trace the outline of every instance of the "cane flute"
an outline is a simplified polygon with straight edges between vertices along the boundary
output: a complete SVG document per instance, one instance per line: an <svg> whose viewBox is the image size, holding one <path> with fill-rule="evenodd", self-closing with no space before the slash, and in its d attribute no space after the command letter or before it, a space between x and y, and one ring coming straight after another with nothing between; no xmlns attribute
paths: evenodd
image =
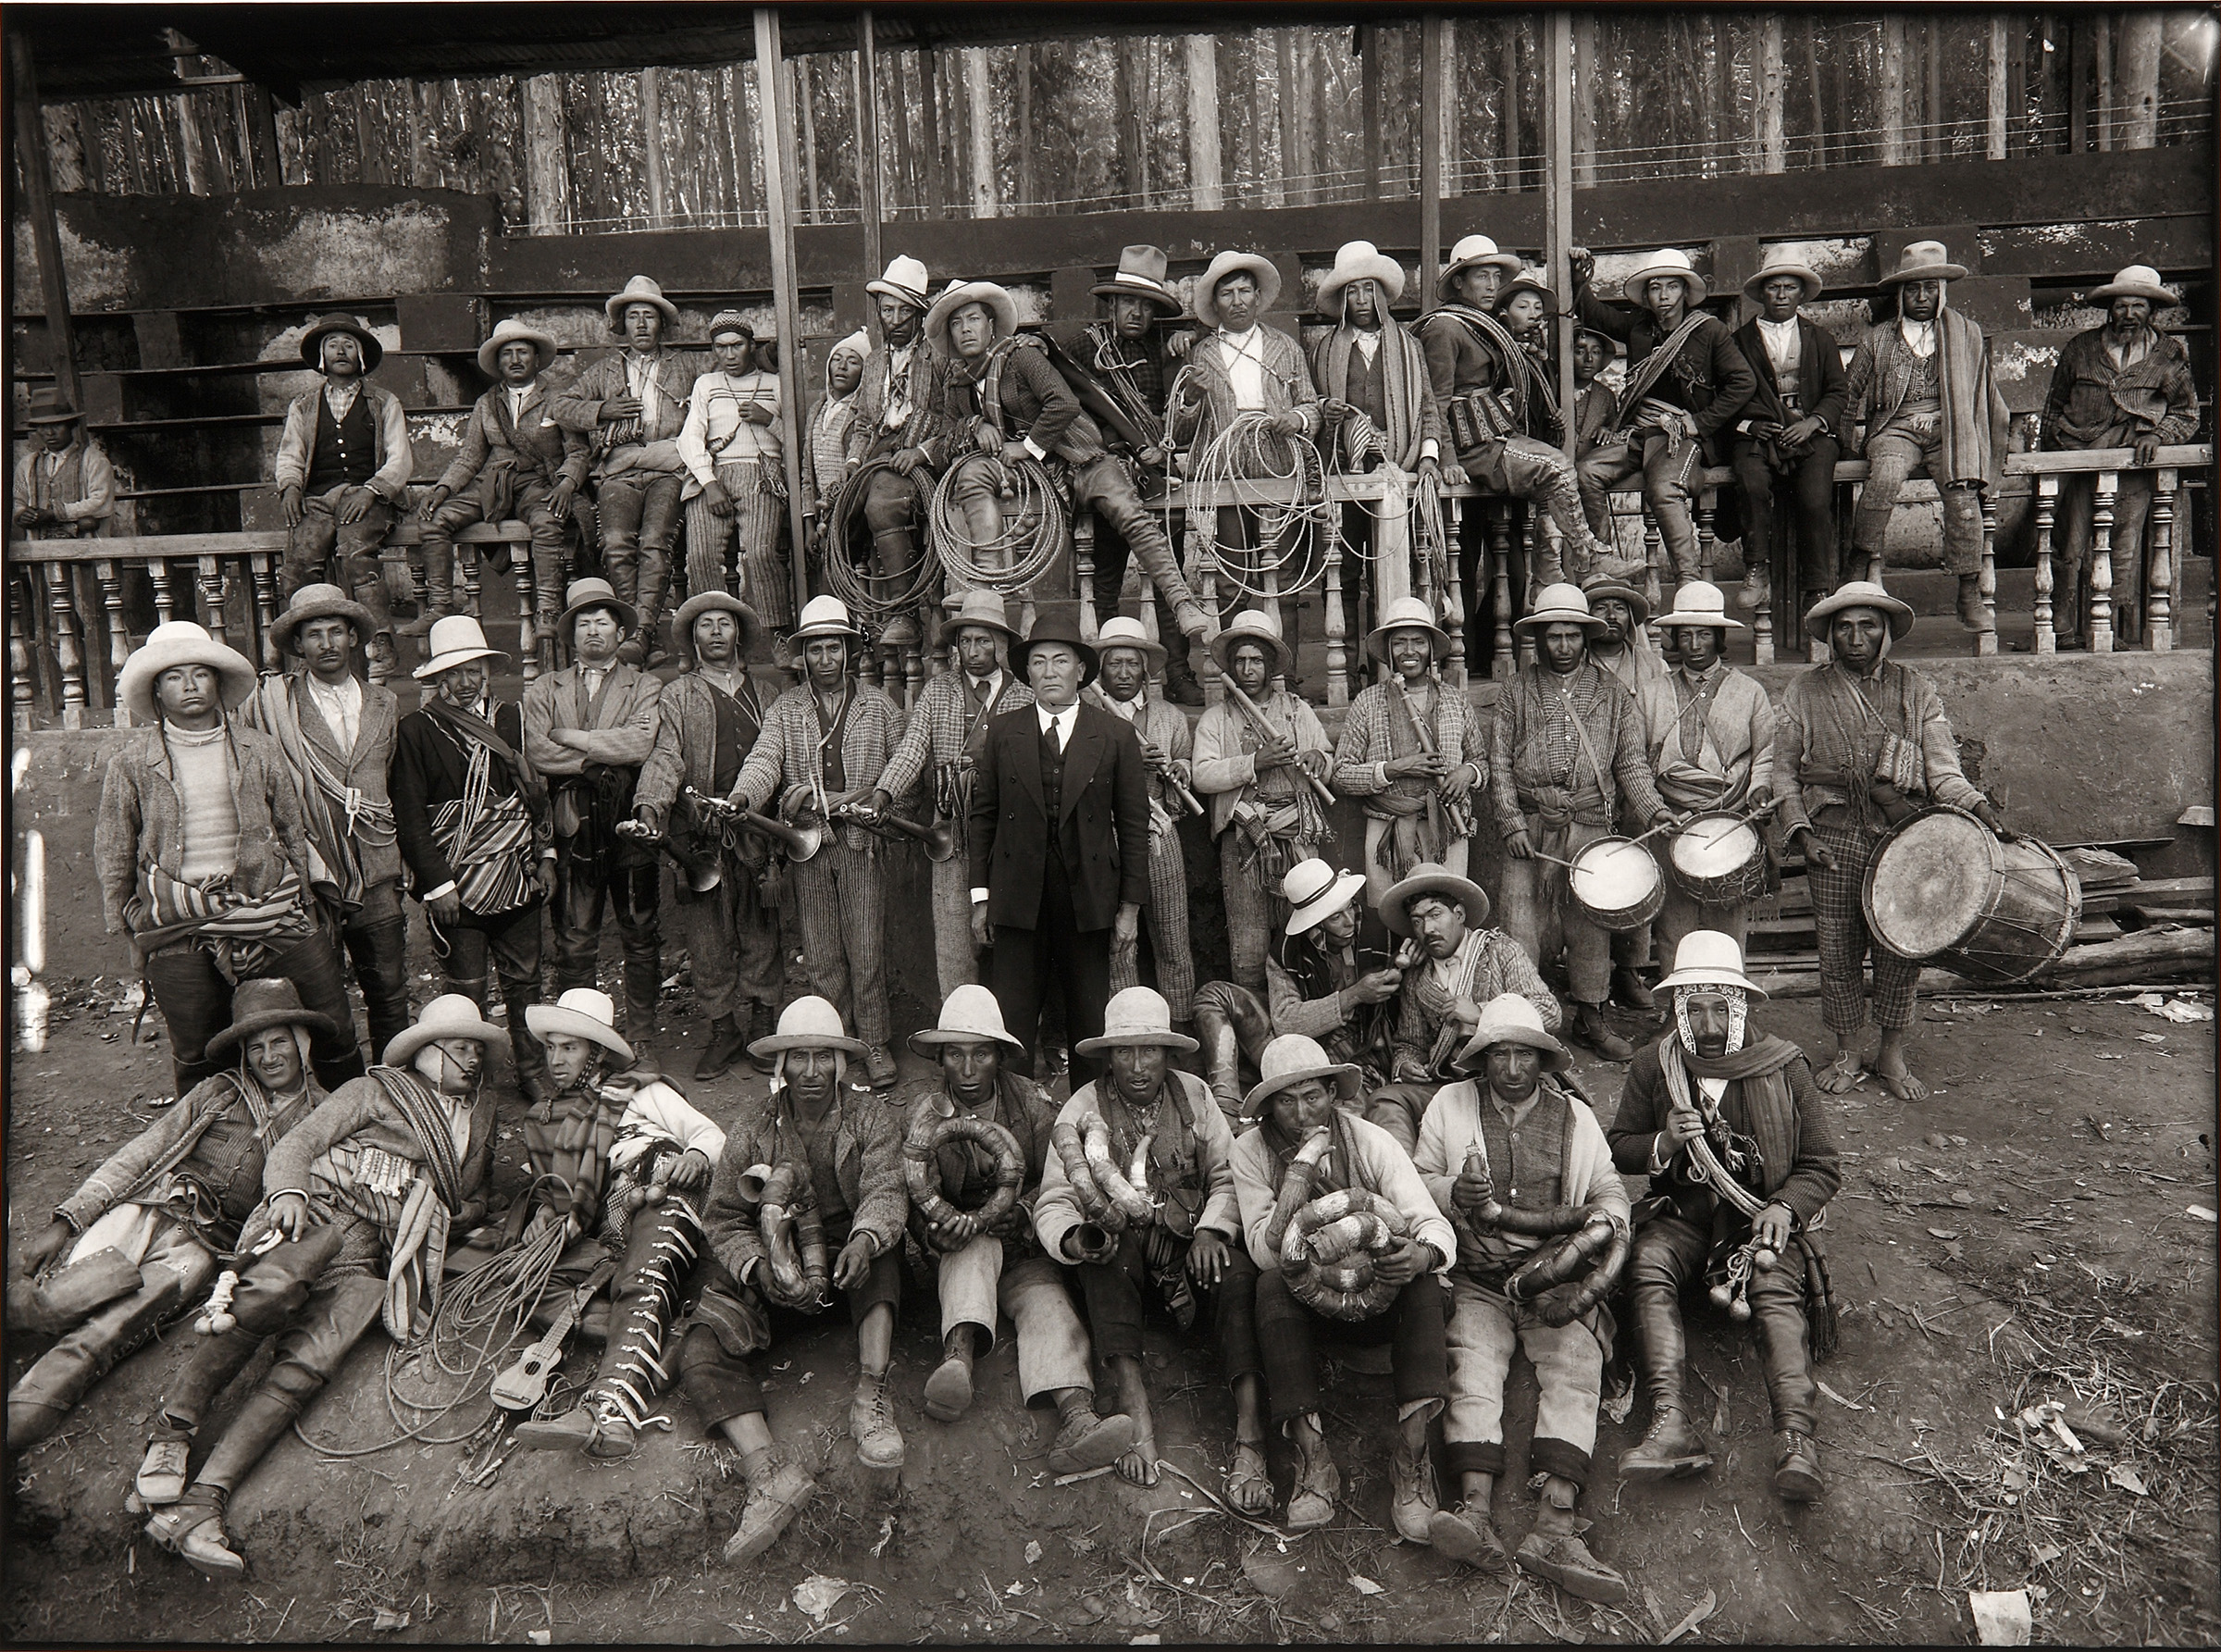
<svg viewBox="0 0 2221 1652"><path fill-rule="evenodd" d="M1451 796L1445 789L1442 781L1437 781L1436 789L1442 809L1454 835L1458 838L1471 838L1478 829L1468 799ZM1432 757L1440 753L1439 723L1443 711L1442 697L1446 691L1437 677L1434 714L1436 732L1430 733L1424 722L1409 712L1408 690L1400 676L1396 679L1397 692L1405 697L1407 714L1424 751Z"/></svg>
<svg viewBox="0 0 2221 1652"><path fill-rule="evenodd" d="M1221 679L1223 689L1246 717L1261 742L1272 743L1283 738L1282 734L1270 724L1261 709L1235 683L1230 673L1222 673ZM1324 781L1297 761L1290 764L1315 794L1322 808L1331 808L1337 801L1336 796ZM1293 740L1293 730L1287 738Z"/></svg>

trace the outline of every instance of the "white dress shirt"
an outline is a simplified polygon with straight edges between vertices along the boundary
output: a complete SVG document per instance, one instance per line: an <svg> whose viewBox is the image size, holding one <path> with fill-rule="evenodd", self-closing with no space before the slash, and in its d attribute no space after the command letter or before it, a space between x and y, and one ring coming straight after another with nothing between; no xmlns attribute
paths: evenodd
<svg viewBox="0 0 2221 1652"><path fill-rule="evenodd" d="M505 386L504 391L512 424L521 428L526 404L538 389L536 380L520 387Z"/></svg>
<svg viewBox="0 0 2221 1652"><path fill-rule="evenodd" d="M1933 354L1936 348L1936 322L1932 319L1926 322L1917 322L1901 316L1899 321L1900 333L1905 342L1916 356L1924 359Z"/></svg>
<svg viewBox="0 0 2221 1652"><path fill-rule="evenodd" d="M1263 411L1266 405L1262 387L1262 347L1258 328L1254 327L1239 335L1222 329L1218 338L1222 360L1230 379L1237 411Z"/></svg>
<svg viewBox="0 0 2221 1652"><path fill-rule="evenodd" d="M1762 317L1757 320L1770 363L1778 376L1797 370L1801 364L1801 345L1799 317L1793 317L1781 323Z"/></svg>
<svg viewBox="0 0 2221 1652"><path fill-rule="evenodd" d="M350 753L357 739L363 699L361 683L350 674L336 687L326 684L312 673L304 673L303 677L312 702L333 732L339 736L341 750Z"/></svg>

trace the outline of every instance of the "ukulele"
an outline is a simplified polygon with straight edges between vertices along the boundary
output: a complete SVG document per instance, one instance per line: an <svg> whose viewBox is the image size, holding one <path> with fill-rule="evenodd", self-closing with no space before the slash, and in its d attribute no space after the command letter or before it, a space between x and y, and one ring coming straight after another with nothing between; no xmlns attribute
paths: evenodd
<svg viewBox="0 0 2221 1652"><path fill-rule="evenodd" d="M606 1261L598 1265L584 1284L569 1297L544 1336L527 1347L517 1359L496 1377L490 1391L491 1402L506 1410L520 1412L532 1410L546 1396L551 1373L561 1363L563 1345L575 1325L579 1312L614 1273L614 1263Z"/></svg>

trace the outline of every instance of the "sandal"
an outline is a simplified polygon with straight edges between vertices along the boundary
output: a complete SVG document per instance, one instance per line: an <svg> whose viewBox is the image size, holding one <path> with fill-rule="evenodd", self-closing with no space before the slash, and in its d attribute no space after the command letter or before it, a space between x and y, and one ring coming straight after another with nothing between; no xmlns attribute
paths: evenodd
<svg viewBox="0 0 2221 1652"><path fill-rule="evenodd" d="M1272 1483L1263 1441L1236 1441L1234 1461L1225 1476L1226 1501L1239 1513L1254 1516L1269 1513L1272 1503Z"/></svg>
<svg viewBox="0 0 2221 1652"><path fill-rule="evenodd" d="M185 1492L190 1444L185 1438L157 1437L152 1439L135 1478L134 1490L144 1509L178 1503Z"/></svg>
<svg viewBox="0 0 2221 1652"><path fill-rule="evenodd" d="M1825 1093L1840 1095L1848 1093L1866 1074L1867 1068L1859 1057L1850 1050L1843 1050L1816 1075L1816 1084Z"/></svg>

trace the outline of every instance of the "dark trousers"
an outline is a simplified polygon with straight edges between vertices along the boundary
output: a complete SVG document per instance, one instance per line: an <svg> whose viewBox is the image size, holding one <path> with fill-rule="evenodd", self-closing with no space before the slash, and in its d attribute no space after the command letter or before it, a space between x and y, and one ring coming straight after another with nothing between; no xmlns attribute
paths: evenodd
<svg viewBox="0 0 2221 1652"><path fill-rule="evenodd" d="M1774 543L1776 488L1785 478L1793 492L1797 586L1806 604L1832 591L1839 580L1838 544L1833 472L1841 449L1833 438L1817 435L1805 453L1786 471L1778 474L1768 462L1766 446L1743 437L1732 443L1731 461L1743 497L1745 568L1764 567L1775 586L1786 586L1790 570Z"/></svg>
<svg viewBox="0 0 2221 1652"><path fill-rule="evenodd" d="M490 1007L489 963L499 977L502 1002L505 1005L519 1087L545 1074L544 1057L524 1017L526 1008L541 1000L541 901L536 898L525 906L491 916L463 910L453 928L433 927L434 949L449 987L471 997L484 1013Z"/></svg>
<svg viewBox="0 0 2221 1652"><path fill-rule="evenodd" d="M552 950L549 972L552 992L598 985L598 955L605 910L612 907L622 938L627 1001L636 1009L651 1014L659 996L661 947L659 914L661 867L653 859L633 863L633 856L606 851L599 861L583 861L574 851L576 838L558 840L557 889L551 914Z"/></svg>
<svg viewBox="0 0 2221 1652"><path fill-rule="evenodd" d="M389 1042L408 1027L411 1018L406 956L406 924L397 879L390 879L365 889L362 906L345 916L338 937L343 955L342 969L350 959L367 1012L372 1059L380 1060Z"/></svg>
<svg viewBox="0 0 2221 1652"><path fill-rule="evenodd" d="M188 941L161 950L145 960L144 975L171 1041L174 1078L180 1097L229 1063L207 1060L205 1044L232 1021L233 984L225 978L206 944ZM354 1033L354 1021L333 936L319 924L315 932L277 955L254 975L292 981L304 1008L328 1017L335 1031L312 1034L311 1062L319 1083L328 1090L365 1074L366 1065Z"/></svg>
<svg viewBox="0 0 2221 1652"><path fill-rule="evenodd" d="M1751 1274L1748 1293L1776 1429L1813 1434L1817 1388L1808 1363L1801 1253L1792 1248L1781 1266ZM1682 1291L1704 1279L1712 1245L1709 1231L1677 1215L1663 1215L1647 1222L1636 1236L1630 1274L1638 1327L1647 1324L1654 1315L1680 1315Z"/></svg>
<svg viewBox="0 0 2221 1652"><path fill-rule="evenodd" d="M992 990L1003 1011L1008 1030L1024 1048L1019 1070L1030 1077L1035 1071L1040 1011L1046 986L1052 979L1062 987L1067 1043L1071 1050L1070 1082L1074 1091L1098 1075L1102 1063L1078 1052L1080 1041L1101 1035L1110 990L1110 929L1081 931L1076 927L1069 879L1058 856L1052 852L1045 865L1042 894L1035 925L1031 929L997 925L990 975Z"/></svg>
<svg viewBox="0 0 2221 1652"><path fill-rule="evenodd" d="M1106 1263L1083 1263L1076 1269L1096 1352L1104 1359L1143 1357L1142 1334L1146 1302L1160 1294L1150 1275L1145 1246L1151 1237L1179 1252L1183 1268L1189 1241L1176 1239L1165 1229L1154 1227L1123 1236L1116 1254ZM1255 1315L1258 1270L1238 1238L1227 1247L1227 1257L1218 1287L1207 1291L1189 1275L1188 1283L1209 1324L1224 1379L1231 1385L1242 1378L1264 1373Z"/></svg>
<svg viewBox="0 0 2221 1652"><path fill-rule="evenodd" d="M1256 1323L1270 1395L1271 1420L1275 1426L1321 1410L1321 1395L1313 1339L1317 1327L1329 1326L1349 1342L1390 1346L1397 1407L1426 1399L1446 1400L1449 1391L1446 1321L1450 1297L1438 1277L1424 1273L1408 1283L1386 1310L1368 1321L1351 1323L1330 1320L1296 1298L1279 1268L1261 1271L1256 1286Z"/></svg>

